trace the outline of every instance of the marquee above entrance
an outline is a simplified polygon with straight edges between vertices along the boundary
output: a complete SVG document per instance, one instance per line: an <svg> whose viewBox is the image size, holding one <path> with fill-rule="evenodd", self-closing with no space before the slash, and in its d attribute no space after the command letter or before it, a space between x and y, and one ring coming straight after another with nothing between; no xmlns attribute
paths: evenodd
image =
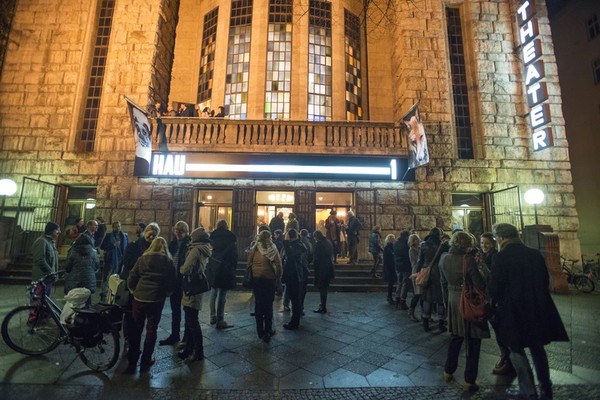
<svg viewBox="0 0 600 400"><path fill-rule="evenodd" d="M265 154L219 153L165 152L153 152L150 170L150 176L160 177L248 179L246 178L267 179L316 179L378 181L414 181L414 170L408 170L408 158L400 158L369 156L309 155L289 154Z"/></svg>

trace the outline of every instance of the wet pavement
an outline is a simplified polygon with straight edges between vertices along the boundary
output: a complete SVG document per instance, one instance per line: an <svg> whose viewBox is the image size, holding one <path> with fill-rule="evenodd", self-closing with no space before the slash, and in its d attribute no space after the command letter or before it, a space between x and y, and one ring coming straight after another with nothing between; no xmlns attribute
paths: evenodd
<svg viewBox="0 0 600 400"><path fill-rule="evenodd" d="M30 357L15 353L0 341L0 399L130 399L135 397L153 399L187 398L202 399L430 399L505 399L504 389L517 381L493 375L491 371L498 358L496 342L492 339L483 341L478 380L482 390L471 396L462 392L463 355L456 374L457 382L449 385L444 382L442 375L449 335L435 330L425 334L420 324L409 321L406 312L398 311L386 303L384 293L330 293L327 315L316 314L311 311L318 303L318 293L308 293L306 300L306 314L298 331L286 331L280 326L289 319L289 312L281 312L281 299L277 298L274 305L276 334L268 345L256 337L251 292L237 291L228 293L226 321L235 326L226 330L217 330L208 323L208 301L204 299L205 308L200 316L204 339L205 361L186 363L179 360L173 347L157 347L154 355L157 361L148 373L129 375L123 373L127 363L124 358L112 369L104 373L91 371L81 362L71 347L62 345L44 356ZM600 323L597 317L600 311L600 291L585 295L574 291L569 295L556 295L555 301L571 338L569 343L553 343L547 347L556 399L600 399ZM0 285L0 319L16 305L27 303L23 286ZM167 337L171 324L170 307L166 304L159 330L159 339ZM62 294L62 288L57 288L56 293Z"/></svg>

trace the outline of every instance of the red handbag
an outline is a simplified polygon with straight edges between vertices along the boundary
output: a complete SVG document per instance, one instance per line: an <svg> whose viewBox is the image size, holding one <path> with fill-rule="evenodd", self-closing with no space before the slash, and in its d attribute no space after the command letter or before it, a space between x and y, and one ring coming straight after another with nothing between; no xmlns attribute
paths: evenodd
<svg viewBox="0 0 600 400"><path fill-rule="evenodd" d="M460 313L463 319L470 322L482 322L486 320L489 314L489 304L487 296L485 292L473 286L469 279L467 279L468 258L466 254L463 258L463 281L460 300Z"/></svg>

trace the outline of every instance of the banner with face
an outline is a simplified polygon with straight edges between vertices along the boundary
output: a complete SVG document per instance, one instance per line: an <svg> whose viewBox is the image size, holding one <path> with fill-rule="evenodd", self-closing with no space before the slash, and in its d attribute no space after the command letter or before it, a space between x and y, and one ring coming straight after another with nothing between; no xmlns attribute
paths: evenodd
<svg viewBox="0 0 600 400"><path fill-rule="evenodd" d="M406 132L408 145L408 168L412 169L429 163L429 155L426 135L423 124L421 120L418 108L418 101L402 118L402 129Z"/></svg>

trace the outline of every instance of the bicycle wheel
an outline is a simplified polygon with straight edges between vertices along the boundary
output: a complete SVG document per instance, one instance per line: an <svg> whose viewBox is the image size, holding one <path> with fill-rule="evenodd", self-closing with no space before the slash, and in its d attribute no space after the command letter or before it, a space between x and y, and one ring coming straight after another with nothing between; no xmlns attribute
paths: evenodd
<svg viewBox="0 0 600 400"><path fill-rule="evenodd" d="M105 371L113 367L116 363L118 359L120 350L119 337L119 333L113 329L107 332L104 332L101 340L96 346L90 347L80 347L79 358L91 369L97 371Z"/></svg>
<svg viewBox="0 0 600 400"><path fill-rule="evenodd" d="M36 306L21 306L14 309L7 314L2 323L1 332L2 337L6 344L12 349L20 353L28 355L41 355L49 352L57 347L61 340L62 333L59 325L40 304Z"/></svg>
<svg viewBox="0 0 600 400"><path fill-rule="evenodd" d="M580 276L575 277L574 282L575 287L580 291L584 293L589 293L593 291L595 286L593 281L588 277L584 275L580 275Z"/></svg>

